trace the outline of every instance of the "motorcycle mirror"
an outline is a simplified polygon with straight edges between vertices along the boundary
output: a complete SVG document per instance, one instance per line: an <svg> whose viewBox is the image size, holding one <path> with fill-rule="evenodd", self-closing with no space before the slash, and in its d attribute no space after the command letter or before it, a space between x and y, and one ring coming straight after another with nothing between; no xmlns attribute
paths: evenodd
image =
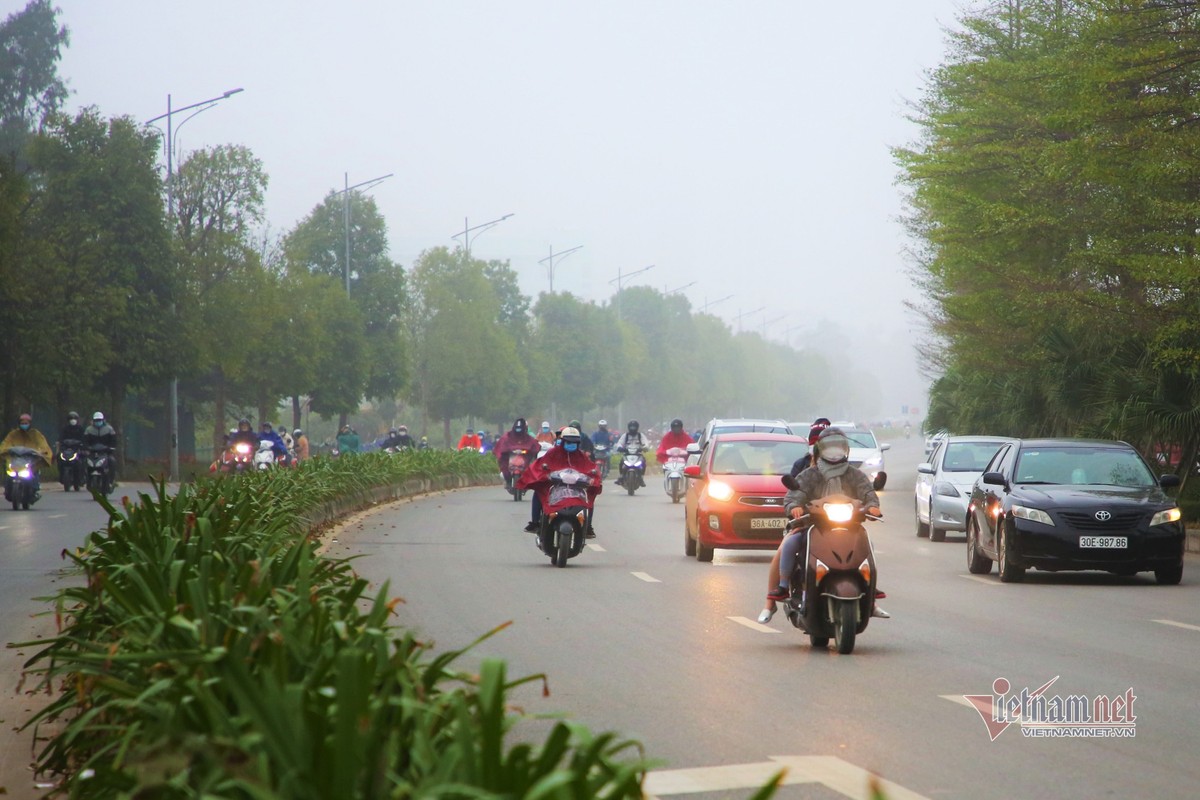
<svg viewBox="0 0 1200 800"><path fill-rule="evenodd" d="M781 483L790 490L796 490L798 487L798 483L794 477L790 474L786 474L781 477Z"/></svg>

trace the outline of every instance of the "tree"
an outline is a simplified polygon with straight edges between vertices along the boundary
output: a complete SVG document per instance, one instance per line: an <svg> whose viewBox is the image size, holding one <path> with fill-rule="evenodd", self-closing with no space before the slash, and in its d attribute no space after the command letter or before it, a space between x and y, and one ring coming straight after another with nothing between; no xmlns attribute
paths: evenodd
<svg viewBox="0 0 1200 800"><path fill-rule="evenodd" d="M31 0L22 11L10 14L0 26L0 158L16 159L21 157L28 135L35 130L53 113L58 111L68 94L65 84L57 74L57 64L61 56L61 49L69 44L68 30L57 23L57 11L48 0Z"/></svg>

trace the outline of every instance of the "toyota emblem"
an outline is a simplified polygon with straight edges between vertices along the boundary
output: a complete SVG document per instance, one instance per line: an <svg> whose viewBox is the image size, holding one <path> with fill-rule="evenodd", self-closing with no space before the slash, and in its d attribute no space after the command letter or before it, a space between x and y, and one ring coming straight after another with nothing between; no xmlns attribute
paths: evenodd
<svg viewBox="0 0 1200 800"><path fill-rule="evenodd" d="M1105 522L1109 521L1112 517L1112 514L1106 510L1101 510L1096 512L1094 516L1098 521Z"/></svg>

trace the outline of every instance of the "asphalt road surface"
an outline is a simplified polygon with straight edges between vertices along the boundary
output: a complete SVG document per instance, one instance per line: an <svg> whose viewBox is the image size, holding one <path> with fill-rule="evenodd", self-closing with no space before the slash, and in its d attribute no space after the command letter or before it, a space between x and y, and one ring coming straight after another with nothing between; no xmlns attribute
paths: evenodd
<svg viewBox="0 0 1200 800"><path fill-rule="evenodd" d="M359 554L358 571L403 599L399 621L435 641L439 649L463 647L497 625L512 624L478 647L473 657L500 656L509 662L510 676L546 673L551 695L543 699L540 683L515 698L529 712L562 712L596 730L614 730L642 741L649 755L666 763L647 788L659 796L739 797L785 762L793 784L780 789L779 798L865 797L866 769L888 780L891 798L1134 797L1196 797L1200 781L1194 737L1200 717L1200 570L1189 560L1181 587L1158 587L1150 574L1125 579L1097 573L1031 573L1023 585L967 573L962 536L936 544L914 536L912 480L922 447L916 436L888 452L891 484L883 494L884 521L871 527L890 620L873 620L850 656L816 649L780 615L766 627L753 621L761 607L770 553L719 550L713 564L701 564L683 554L683 505L673 505L656 480L632 498L607 487L596 508L597 543L563 569L554 568L522 530L529 504L513 502L500 488L464 490L387 507L357 518L333 535L331 555ZM1057 680L1043 695L1131 705L1134 738L1047 738L1017 724L997 731L995 738L964 694L989 698L998 678L1007 679L1010 696Z"/></svg>

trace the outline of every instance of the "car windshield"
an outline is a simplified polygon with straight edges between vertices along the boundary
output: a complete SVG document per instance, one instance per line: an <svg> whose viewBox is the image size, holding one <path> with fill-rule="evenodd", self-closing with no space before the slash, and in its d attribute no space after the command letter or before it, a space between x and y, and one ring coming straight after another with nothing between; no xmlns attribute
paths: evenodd
<svg viewBox="0 0 1200 800"><path fill-rule="evenodd" d="M942 464L942 470L948 472L982 472L1003 443L999 441L992 442L953 442L948 445Z"/></svg>
<svg viewBox="0 0 1200 800"><path fill-rule="evenodd" d="M857 448L878 449L877 441L871 431L859 430L846 430L844 432L852 447Z"/></svg>
<svg viewBox="0 0 1200 800"><path fill-rule="evenodd" d="M786 441L718 441L712 460L712 474L753 474L780 475L789 473L795 461L804 456L808 451L806 443Z"/></svg>
<svg viewBox="0 0 1200 800"><path fill-rule="evenodd" d="M768 433L787 434L791 433L790 429L785 426L780 424L760 423L756 424L752 423L746 423L744 424L733 424L714 427L712 431L712 435L727 433L745 433L749 432Z"/></svg>
<svg viewBox="0 0 1200 800"><path fill-rule="evenodd" d="M1025 449L1021 451L1017 464L1014 480L1019 483L1038 483L1076 485L1101 485L1131 487L1149 487L1155 485L1155 479L1140 457L1132 450L1098 447L1056 447L1051 446Z"/></svg>

